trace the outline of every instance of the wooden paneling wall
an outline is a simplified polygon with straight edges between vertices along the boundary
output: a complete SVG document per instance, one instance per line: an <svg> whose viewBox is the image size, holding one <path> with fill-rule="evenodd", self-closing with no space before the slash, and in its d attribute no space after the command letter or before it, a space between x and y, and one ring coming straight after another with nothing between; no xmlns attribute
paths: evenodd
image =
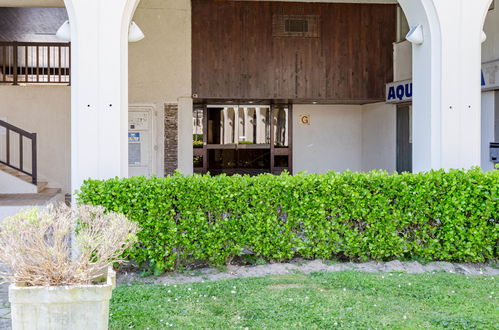
<svg viewBox="0 0 499 330"><path fill-rule="evenodd" d="M283 2L192 0L193 29L192 33L193 93L203 99L271 99L314 100L330 102L363 103L384 99L385 84L393 79L393 43L396 37L396 5L309 3L291 3ZM272 19L276 15L320 15L320 38L290 37L272 37Z"/></svg>

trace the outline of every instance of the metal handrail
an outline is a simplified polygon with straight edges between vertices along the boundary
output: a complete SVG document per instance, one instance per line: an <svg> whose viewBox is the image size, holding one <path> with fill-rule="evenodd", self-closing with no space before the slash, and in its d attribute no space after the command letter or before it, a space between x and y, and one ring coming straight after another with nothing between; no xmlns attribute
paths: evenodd
<svg viewBox="0 0 499 330"><path fill-rule="evenodd" d="M0 119L0 127L4 128L6 137L5 141L5 145L6 155L5 160L0 160L0 164L4 165L31 177L33 185L37 185L37 134L28 132L20 128L6 122ZM31 141L31 170L30 172L25 169L24 162L24 146L23 139L25 138ZM17 161L19 165L17 166L11 156L11 132L18 134L19 138L19 152Z"/></svg>

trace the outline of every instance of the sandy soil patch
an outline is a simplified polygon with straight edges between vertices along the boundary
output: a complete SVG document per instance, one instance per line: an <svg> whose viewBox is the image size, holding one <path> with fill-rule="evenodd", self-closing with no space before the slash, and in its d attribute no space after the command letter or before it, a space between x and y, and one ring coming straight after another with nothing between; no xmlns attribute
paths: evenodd
<svg viewBox="0 0 499 330"><path fill-rule="evenodd" d="M203 268L181 273L167 273L158 277L141 277L138 272L130 271L123 271L118 274L118 284L128 284L135 281L153 284L164 284L187 283L239 278L258 277L273 275L284 275L301 273L306 274L317 272L326 272L357 271L371 273L386 273L401 272L411 274L417 274L435 272L444 272L460 274L472 276L481 275L499 275L499 269L491 265L483 264L461 264L445 262L434 262L426 264L422 264L418 262L404 262L400 261L382 262L352 263L340 263L330 264L319 260L307 261L298 259L288 263L276 263L253 266L239 266L231 265L227 266L227 271L223 272L213 268Z"/></svg>

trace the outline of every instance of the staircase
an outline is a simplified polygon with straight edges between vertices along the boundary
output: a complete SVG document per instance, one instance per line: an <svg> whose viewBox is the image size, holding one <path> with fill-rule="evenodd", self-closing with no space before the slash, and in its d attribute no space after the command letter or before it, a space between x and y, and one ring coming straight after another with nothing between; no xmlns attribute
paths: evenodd
<svg viewBox="0 0 499 330"><path fill-rule="evenodd" d="M0 120L0 220L7 216L13 215L23 208L32 207L44 207L49 204L60 201L64 201L64 196L59 188L49 188L47 182L38 180L37 167L37 145L35 133L30 133L4 121Z"/></svg>

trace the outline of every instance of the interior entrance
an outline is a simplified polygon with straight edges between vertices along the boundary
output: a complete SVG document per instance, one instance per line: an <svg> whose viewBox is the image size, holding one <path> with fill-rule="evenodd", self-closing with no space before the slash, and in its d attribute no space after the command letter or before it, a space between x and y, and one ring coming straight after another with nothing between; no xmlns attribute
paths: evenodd
<svg viewBox="0 0 499 330"><path fill-rule="evenodd" d="M228 105L218 105L203 104L194 106L193 119L194 171L198 173L225 174L229 175L240 174L258 175L264 173L270 173L279 174L286 170L292 172L291 114L292 110L290 104Z"/></svg>
<svg viewBox="0 0 499 330"><path fill-rule="evenodd" d="M407 172L412 172L412 105L397 105L397 165L396 165L398 173Z"/></svg>

